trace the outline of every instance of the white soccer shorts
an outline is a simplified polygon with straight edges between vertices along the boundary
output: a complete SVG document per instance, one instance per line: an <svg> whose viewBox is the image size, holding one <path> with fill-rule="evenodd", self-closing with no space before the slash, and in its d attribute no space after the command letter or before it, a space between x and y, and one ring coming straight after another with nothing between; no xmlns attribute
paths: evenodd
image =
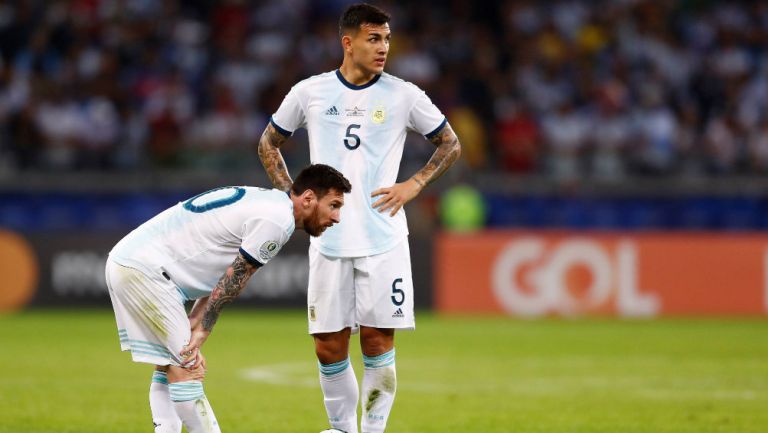
<svg viewBox="0 0 768 433"><path fill-rule="evenodd" d="M175 284L164 277L159 271L157 275L148 275L138 270L120 265L108 258L105 272L106 280L116 319L121 350L131 352L133 361L161 365L181 366L180 352L189 341L191 335L190 324L184 306L183 299Z"/></svg>
<svg viewBox="0 0 768 433"><path fill-rule="evenodd" d="M354 333L359 330L358 325L378 328L415 329L413 289L409 247L407 237L394 248L384 253L372 256L349 258L339 258L324 256L315 246L309 245L308 321L310 334L334 332L350 327Z"/></svg>

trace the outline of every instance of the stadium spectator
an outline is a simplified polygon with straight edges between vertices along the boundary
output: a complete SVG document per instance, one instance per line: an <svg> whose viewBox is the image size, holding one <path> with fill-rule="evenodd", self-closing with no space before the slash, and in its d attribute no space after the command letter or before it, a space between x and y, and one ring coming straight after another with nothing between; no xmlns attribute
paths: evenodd
<svg viewBox="0 0 768 433"><path fill-rule="evenodd" d="M460 106L471 109L488 135L482 157L468 151L464 157L487 161L483 169L540 173L572 173L606 179L645 174L763 174L755 148L768 116L768 6L756 1L684 2L559 0L545 3L522 0L436 3L418 0L392 2L390 7L398 22L396 49L390 54L393 72L423 87L447 113ZM50 2L29 0L0 3L0 122L2 164L13 169L141 169L148 165L183 167L223 164L212 151L188 158L210 139L212 121L219 130L241 127L221 120L221 100L232 98L237 116L260 120L273 111L294 82L333 68L340 62L334 19L348 1L210 2L175 0L161 2L100 0ZM529 107L524 119L529 132L535 129L552 145L551 123L569 106L574 130L588 130L573 158L564 156L562 147L524 144L526 161L509 162L510 149L509 124L518 112L506 113L507 108ZM605 84L622 89L622 107L608 109L603 101ZM301 158L303 145L285 149L287 160ZM422 160L421 152L406 152L404 164ZM245 132L225 132L226 140Z"/></svg>

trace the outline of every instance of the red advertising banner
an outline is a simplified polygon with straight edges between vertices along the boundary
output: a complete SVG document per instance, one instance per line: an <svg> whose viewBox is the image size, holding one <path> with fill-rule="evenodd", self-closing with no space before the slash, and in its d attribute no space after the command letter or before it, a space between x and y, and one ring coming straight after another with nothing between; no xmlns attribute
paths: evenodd
<svg viewBox="0 0 768 433"><path fill-rule="evenodd" d="M548 315L572 316L579 315L615 315L631 317L650 317L662 315L764 315L768 310L768 234L671 234L667 233L627 234L610 233L582 234L555 232L496 231L470 235L441 234L436 241L434 268L435 308L444 312L503 312L511 315L534 317Z"/></svg>

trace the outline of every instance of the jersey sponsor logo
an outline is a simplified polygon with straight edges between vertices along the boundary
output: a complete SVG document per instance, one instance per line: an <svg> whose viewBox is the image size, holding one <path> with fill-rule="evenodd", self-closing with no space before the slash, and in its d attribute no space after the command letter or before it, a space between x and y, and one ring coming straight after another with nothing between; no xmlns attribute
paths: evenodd
<svg viewBox="0 0 768 433"><path fill-rule="evenodd" d="M279 250L277 242L273 241L268 241L263 243L259 250L259 256L264 260L269 260L275 256Z"/></svg>
<svg viewBox="0 0 768 433"><path fill-rule="evenodd" d="M348 117L363 117L365 116L365 112L366 110L361 109L356 106L354 108L350 109L349 108L345 109L346 115Z"/></svg>
<svg viewBox="0 0 768 433"><path fill-rule="evenodd" d="M339 115L339 112L335 106L335 105L326 110L325 113L325 115Z"/></svg>
<svg viewBox="0 0 768 433"><path fill-rule="evenodd" d="M309 317L310 321L316 321L316 312L315 307L316 306L313 305L309 306Z"/></svg>
<svg viewBox="0 0 768 433"><path fill-rule="evenodd" d="M401 308L399 308L393 313L392 317L395 318L404 318L404 314Z"/></svg>
<svg viewBox="0 0 768 433"><path fill-rule="evenodd" d="M379 105L379 106L374 107L371 117L371 120L376 124L381 124L385 122L386 118L386 112L384 107Z"/></svg>

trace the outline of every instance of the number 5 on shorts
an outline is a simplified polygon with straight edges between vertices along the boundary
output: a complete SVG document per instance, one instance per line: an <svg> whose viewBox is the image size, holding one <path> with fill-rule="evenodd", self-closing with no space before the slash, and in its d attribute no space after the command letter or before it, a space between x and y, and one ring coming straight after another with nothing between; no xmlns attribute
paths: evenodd
<svg viewBox="0 0 768 433"><path fill-rule="evenodd" d="M393 294L390 298L395 306L400 306L404 303L405 297L405 292L401 289L397 288L397 284L402 282L402 278L398 278L393 281L392 286L392 290ZM399 301L398 299L399 296Z"/></svg>

